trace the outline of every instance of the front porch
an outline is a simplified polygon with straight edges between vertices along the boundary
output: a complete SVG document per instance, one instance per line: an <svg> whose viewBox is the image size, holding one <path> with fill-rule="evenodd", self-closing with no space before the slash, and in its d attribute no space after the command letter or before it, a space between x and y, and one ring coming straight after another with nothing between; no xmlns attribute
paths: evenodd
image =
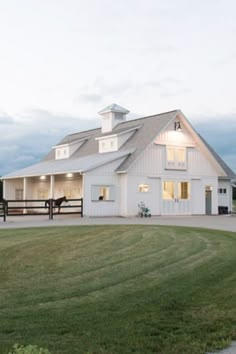
<svg viewBox="0 0 236 354"><path fill-rule="evenodd" d="M68 201L69 199L70 207L76 205L76 201L72 201L83 198L83 176L79 173L62 173L64 174L50 175L45 175L28 177L7 179L3 181L4 185L4 199L9 200L15 200L11 207L18 208L22 208L22 201L27 199L27 207L31 206L34 207L34 212L36 213L41 211L41 209L37 210L34 206L44 207L45 200L52 199L57 199L65 196ZM28 213L25 209L23 213Z"/></svg>

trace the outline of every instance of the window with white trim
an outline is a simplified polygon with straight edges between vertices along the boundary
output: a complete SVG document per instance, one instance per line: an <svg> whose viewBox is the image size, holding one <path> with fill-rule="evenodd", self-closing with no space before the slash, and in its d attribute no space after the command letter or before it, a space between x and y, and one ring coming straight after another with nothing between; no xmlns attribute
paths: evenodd
<svg viewBox="0 0 236 354"><path fill-rule="evenodd" d="M145 184L139 184L138 187L138 192L148 192L149 190L149 185Z"/></svg>
<svg viewBox="0 0 236 354"><path fill-rule="evenodd" d="M167 200L173 200L174 198L174 182L170 181L164 181L162 185L162 199Z"/></svg>
<svg viewBox="0 0 236 354"><path fill-rule="evenodd" d="M113 185L92 185L91 188L91 200L94 201L114 201L115 199L115 186Z"/></svg>
<svg viewBox="0 0 236 354"><path fill-rule="evenodd" d="M218 194L227 194L227 188L218 188Z"/></svg>
<svg viewBox="0 0 236 354"><path fill-rule="evenodd" d="M190 186L189 182L178 182L178 199L181 200L186 200L190 198Z"/></svg>
<svg viewBox="0 0 236 354"><path fill-rule="evenodd" d="M186 169L187 164L186 161L186 147L182 147L166 146L166 169L175 169L179 170Z"/></svg>

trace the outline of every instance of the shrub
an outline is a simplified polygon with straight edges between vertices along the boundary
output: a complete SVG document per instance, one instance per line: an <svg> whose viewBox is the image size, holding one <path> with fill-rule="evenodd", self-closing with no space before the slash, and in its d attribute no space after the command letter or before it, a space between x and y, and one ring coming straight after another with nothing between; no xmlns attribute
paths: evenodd
<svg viewBox="0 0 236 354"><path fill-rule="evenodd" d="M30 345L24 346L16 344L13 347L12 351L9 352L9 354L52 354L47 350L49 349L39 348L38 346L34 345Z"/></svg>

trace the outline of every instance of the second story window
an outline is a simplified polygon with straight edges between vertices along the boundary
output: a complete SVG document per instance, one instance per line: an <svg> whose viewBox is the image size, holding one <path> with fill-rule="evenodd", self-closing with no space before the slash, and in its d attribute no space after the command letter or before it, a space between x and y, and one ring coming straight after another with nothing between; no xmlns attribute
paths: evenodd
<svg viewBox="0 0 236 354"><path fill-rule="evenodd" d="M184 147L179 147L167 146L166 149L166 169L171 169L182 170L186 169L187 165L186 160L186 148Z"/></svg>

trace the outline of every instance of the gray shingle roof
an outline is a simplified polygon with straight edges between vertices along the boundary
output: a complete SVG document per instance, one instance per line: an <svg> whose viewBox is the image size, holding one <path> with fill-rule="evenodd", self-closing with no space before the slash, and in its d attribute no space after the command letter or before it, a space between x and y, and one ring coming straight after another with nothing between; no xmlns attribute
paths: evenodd
<svg viewBox="0 0 236 354"><path fill-rule="evenodd" d="M130 112L128 110L114 103L104 108L103 110L99 111L99 114L102 114L110 112L115 112L127 114Z"/></svg>
<svg viewBox="0 0 236 354"><path fill-rule="evenodd" d="M44 175L55 174L59 174L71 172L85 172L110 162L127 156L132 153L132 150L126 151L118 151L111 153L107 153L101 154L97 153L92 155L76 158L65 159L55 160L45 160L33 165L17 171L15 171L3 177L5 178L9 178L28 177Z"/></svg>
<svg viewBox="0 0 236 354"><path fill-rule="evenodd" d="M101 164L106 163L122 156L125 158L117 170L117 172L123 172L128 170L136 160L140 157L143 152L156 137L178 114L183 114L178 109L160 114L123 122L119 124L108 134L102 134L101 128L94 129L73 134L68 135L61 140L57 145L65 144L69 144L79 140L84 139L83 143L74 153L69 159L59 160L55 160L55 149L51 149L47 156L44 157L41 162L22 170L14 172L3 178L10 178L14 176L27 176L31 173L35 174L63 173L88 169L94 166L95 161ZM98 154L98 142L95 138L114 134L118 134L130 129L134 129L134 133L121 147L117 152ZM235 179L236 177L234 173L212 148L205 141L201 136L202 141L228 177Z"/></svg>

